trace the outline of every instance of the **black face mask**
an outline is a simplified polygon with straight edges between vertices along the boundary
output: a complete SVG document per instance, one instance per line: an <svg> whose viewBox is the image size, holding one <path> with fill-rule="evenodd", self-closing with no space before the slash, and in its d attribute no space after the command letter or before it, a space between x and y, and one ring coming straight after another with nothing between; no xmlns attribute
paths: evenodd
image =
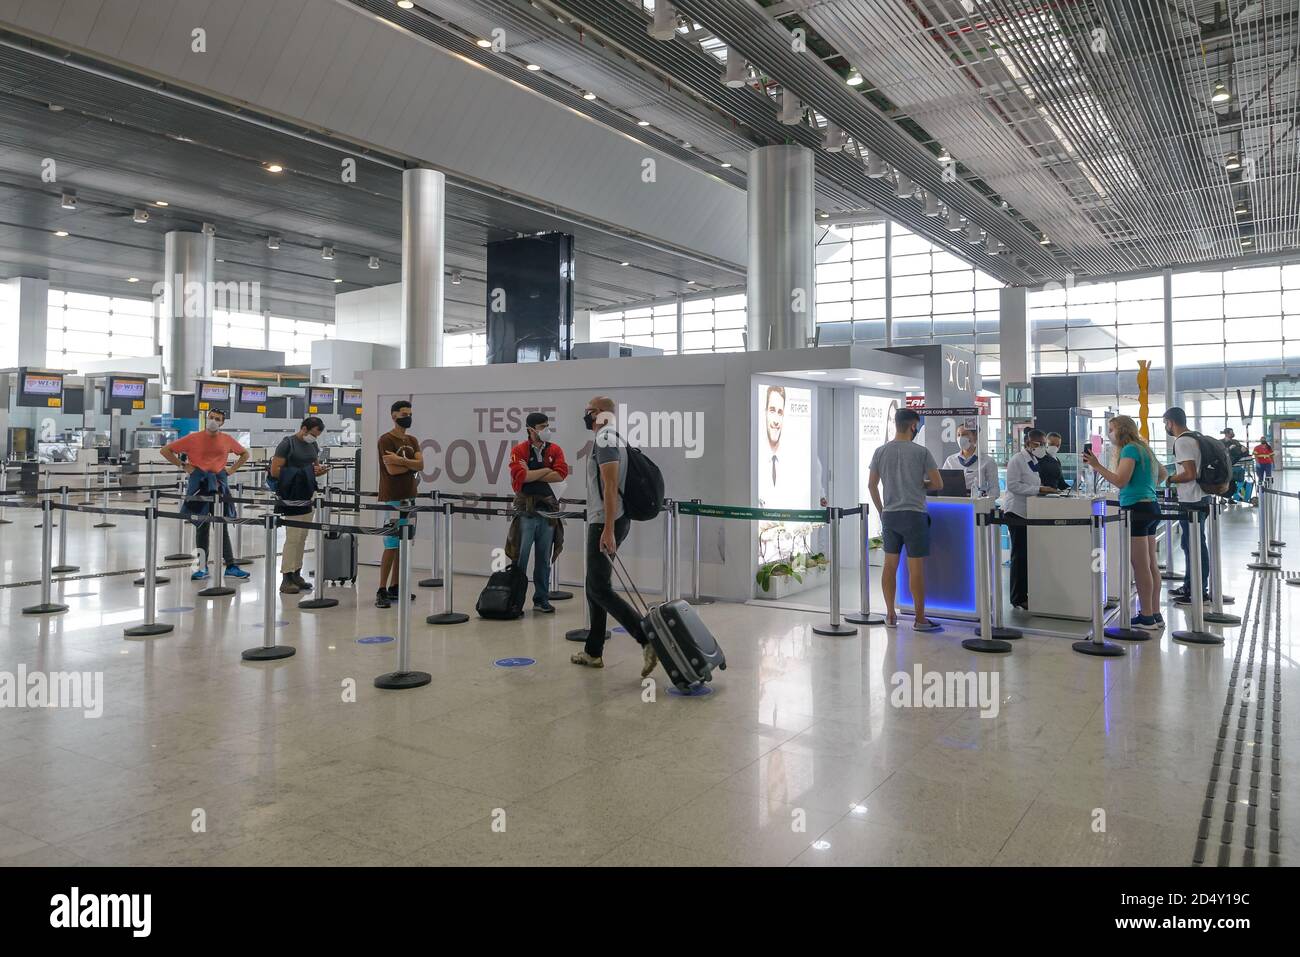
<svg viewBox="0 0 1300 957"><path fill-rule="evenodd" d="M585 428L591 429L596 420L596 414L589 410L584 412L583 419Z"/></svg>
<svg viewBox="0 0 1300 957"><path fill-rule="evenodd" d="M403 416L396 419L396 424L404 429L410 428L413 421L413 417L409 415Z"/></svg>

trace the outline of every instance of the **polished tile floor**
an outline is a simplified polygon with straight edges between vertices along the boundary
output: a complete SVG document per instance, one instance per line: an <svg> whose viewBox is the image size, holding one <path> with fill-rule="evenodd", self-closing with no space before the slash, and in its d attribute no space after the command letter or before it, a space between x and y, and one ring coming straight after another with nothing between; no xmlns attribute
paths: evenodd
<svg viewBox="0 0 1300 957"><path fill-rule="evenodd" d="M277 663L242 663L239 652L261 642L260 561L233 598L203 600L183 573L158 590L158 604L175 633L151 640L125 640L121 629L141 619L141 596L131 574L68 580L54 589L71 610L46 619L22 616L20 609L39 600L35 586L0 587L0 670L103 672L105 704L99 719L71 709L0 708L0 864L7 865L445 865L1190 865L1203 827L1206 864L1227 863L1299 864L1300 731L1272 730L1281 699L1300 700L1295 655L1300 589L1245 570L1256 514L1245 508L1225 517L1227 584L1246 626L1228 629L1223 646L1187 646L1162 634L1113 660L1082 657L1061 638L1023 638L1009 656L979 656L962 650L963 627L932 636L874 626L846 639L815 636L815 614L747 605L715 604L700 609L729 656L711 696L695 698L643 693L636 646L616 632L602 672L573 667L564 631L582 624L578 601L561 602L557 616L433 628L422 623L435 592L421 590L413 633L413 665L435 675L431 686L403 692L375 690L372 678L395 667L396 645L356 639L395 634L397 613L372 607L374 569L364 569L361 593L338 589L339 607L311 613L283 601L279 641L297 646L297 656ZM894 706L892 677L920 665L927 672L974 672L998 679L995 718L972 707ZM71 516L69 558L86 572L140 567L143 523L119 516L115 530L93 530L94 516ZM8 512L15 524L0 526L0 586L37 577L35 512ZM1239 715L1245 729L1239 786L1228 792ZM457 577L459 602L468 607L483 580ZM1219 779L1206 803L1220 730L1226 734ZM1282 561L1300 572L1300 531ZM536 658L529 668L497 668L497 658ZM1264 767L1256 792L1248 789L1255 754ZM1283 784L1273 815L1273 772ZM1222 845L1229 808L1234 826Z"/></svg>

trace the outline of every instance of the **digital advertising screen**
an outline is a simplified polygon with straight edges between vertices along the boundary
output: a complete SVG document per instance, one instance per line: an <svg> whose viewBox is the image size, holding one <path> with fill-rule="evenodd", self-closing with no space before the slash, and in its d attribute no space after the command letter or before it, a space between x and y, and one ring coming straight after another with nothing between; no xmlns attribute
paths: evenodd
<svg viewBox="0 0 1300 957"><path fill-rule="evenodd" d="M894 433L894 415L900 405L897 399L860 393L857 397L857 410L859 502L870 502L869 489L869 467L876 449L891 439ZM880 520L873 507L868 516L870 536L880 535Z"/></svg>

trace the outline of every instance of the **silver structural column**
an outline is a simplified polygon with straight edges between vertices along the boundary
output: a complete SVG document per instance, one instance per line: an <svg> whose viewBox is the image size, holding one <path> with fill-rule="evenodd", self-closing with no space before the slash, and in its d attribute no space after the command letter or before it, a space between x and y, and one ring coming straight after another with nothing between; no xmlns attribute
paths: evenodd
<svg viewBox="0 0 1300 957"><path fill-rule="evenodd" d="M275 644L277 598L276 565L274 559L276 547L278 516L269 511L263 515L264 547L268 559L264 562L263 585L263 641L260 646L244 650L240 655L243 660L276 660L294 656L296 649L291 646Z"/></svg>
<svg viewBox="0 0 1300 957"><path fill-rule="evenodd" d="M41 600L39 604L22 608L22 613L26 615L50 614L69 610L66 604L52 602L51 597L52 588L51 567L53 556L53 514L52 503L47 494L42 501L42 521L40 525L42 529L41 580Z"/></svg>
<svg viewBox="0 0 1300 957"><path fill-rule="evenodd" d="M431 535L431 576L418 582L419 587L432 588L442 587L443 582L439 571L440 551L440 534L439 529L441 516L435 511L430 513ZM436 508L439 504L439 492L435 489L429 493L431 505Z"/></svg>
<svg viewBox="0 0 1300 957"><path fill-rule="evenodd" d="M1211 623L1226 625L1241 625L1241 617L1224 611L1225 598L1222 588L1222 567L1220 517L1220 504L1217 496L1212 496L1210 502L1209 511L1208 548L1211 562L1210 575L1210 586L1212 605L1211 610L1204 613L1204 620Z"/></svg>
<svg viewBox="0 0 1300 957"><path fill-rule="evenodd" d="M464 623L469 620L468 615L454 611L454 560L452 510L452 501L443 501L444 529L443 580L443 612L429 615L426 619L426 623L431 624L446 625ZM407 593L403 590L401 598L405 601Z"/></svg>
<svg viewBox="0 0 1300 957"><path fill-rule="evenodd" d="M858 629L842 624L840 614L840 508L829 505L826 510L827 521L830 526L831 549L830 562L830 619L828 625L814 625L812 629L815 634L830 636L844 636L856 634Z"/></svg>
<svg viewBox="0 0 1300 957"><path fill-rule="evenodd" d="M149 637L169 633L175 628L171 623L156 623L156 576L157 554L157 505L155 497L145 509L146 527L146 546L144 582L144 620L142 624L125 628L123 633L128 637Z"/></svg>
<svg viewBox="0 0 1300 957"><path fill-rule="evenodd" d="M325 543L324 526L326 522L323 497L317 497L315 515L316 528L314 534L315 567L313 596L298 603L298 608L309 609L320 609L338 606L338 599L324 597L326 573L325 564ZM274 552L270 558L274 564Z"/></svg>
<svg viewBox="0 0 1300 957"><path fill-rule="evenodd" d="M52 571L56 573L65 573L78 571L79 566L67 563L67 533L71 513L65 510L69 504L69 490L66 485L60 487L60 505L65 508L59 526L59 564L52 567Z"/></svg>
<svg viewBox="0 0 1300 957"><path fill-rule="evenodd" d="M410 664L410 621L411 613L409 596L411 584L410 565L411 542L414 532L414 525L400 525L397 530L399 534L398 585L400 596L399 607L398 666L396 671L381 675L373 681L376 688L397 690L424 686L430 684L432 677L430 673L412 670ZM448 589L451 582L448 577Z"/></svg>
<svg viewBox="0 0 1300 957"><path fill-rule="evenodd" d="M859 611L855 614L846 614L843 620L856 624L875 625L884 624L884 617L871 612L870 603L870 559L869 506L864 501L860 506L860 568Z"/></svg>
<svg viewBox="0 0 1300 957"><path fill-rule="evenodd" d="M747 347L750 351L807 348L815 332L815 266L813 242L815 203L813 150L798 145L776 145L757 148L749 154L747 198L748 220L748 261L747 282L748 322Z"/></svg>
<svg viewBox="0 0 1300 957"><path fill-rule="evenodd" d="M1189 619L1190 629L1172 631L1171 636L1176 641L1194 644L1222 644L1224 640L1223 635L1207 632L1203 603L1201 550L1199 546L1201 536L1202 512L1199 508L1189 512L1191 543L1188 550L1188 558L1191 570L1190 612Z"/></svg>
<svg viewBox="0 0 1300 957"><path fill-rule="evenodd" d="M196 380L211 373L212 353L212 322L214 279L214 237L202 232L174 231L166 233L164 243L164 278L159 334L161 340L165 378L162 384L166 412L172 412L172 402L167 390L185 390Z"/></svg>
<svg viewBox="0 0 1300 957"><path fill-rule="evenodd" d="M423 368L442 366L445 179L444 173L432 169L418 168L403 171L402 234L402 263L401 368Z"/></svg>
<svg viewBox="0 0 1300 957"><path fill-rule="evenodd" d="M1092 573L1090 577L1091 595L1090 601L1092 622L1091 639L1072 643L1073 650L1090 656L1103 657L1125 656L1127 652L1123 647L1105 640L1104 614L1106 599L1103 577L1106 562L1102 535L1103 515L1092 514L1091 519L1091 535Z"/></svg>
<svg viewBox="0 0 1300 957"><path fill-rule="evenodd" d="M966 639L961 642L963 649L984 653L1009 653L1012 649L1011 644L994 636L994 628L991 611L992 600L996 598L1000 603L1000 595L991 595L990 583L991 546L990 537L990 513L978 511L975 515L976 573L976 593L979 624L977 633L980 637Z"/></svg>
<svg viewBox="0 0 1300 957"><path fill-rule="evenodd" d="M1131 556L1132 552L1131 521L1130 512L1121 508L1119 512L1121 531L1120 579L1118 611L1121 616L1117 625L1105 629L1105 636L1112 639L1128 641L1144 641L1151 639L1151 633L1143 629L1132 627L1132 596L1133 590Z"/></svg>

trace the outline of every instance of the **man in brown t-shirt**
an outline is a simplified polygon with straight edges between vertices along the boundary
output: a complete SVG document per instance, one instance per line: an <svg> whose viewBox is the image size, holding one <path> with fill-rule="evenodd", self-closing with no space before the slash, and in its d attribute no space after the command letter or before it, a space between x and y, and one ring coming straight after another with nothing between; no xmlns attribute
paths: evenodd
<svg viewBox="0 0 1300 957"><path fill-rule="evenodd" d="M379 468L379 500L395 506L413 500L416 493L417 474L423 470L423 460L418 441L406 432L412 423L412 410L410 401L398 400L391 405L390 413L394 426L392 430L381 435L378 442ZM375 602L377 607L389 608L392 600L402 598L398 592L398 562L400 539L395 536L385 536L379 584ZM408 519L399 519L398 525L409 525Z"/></svg>

